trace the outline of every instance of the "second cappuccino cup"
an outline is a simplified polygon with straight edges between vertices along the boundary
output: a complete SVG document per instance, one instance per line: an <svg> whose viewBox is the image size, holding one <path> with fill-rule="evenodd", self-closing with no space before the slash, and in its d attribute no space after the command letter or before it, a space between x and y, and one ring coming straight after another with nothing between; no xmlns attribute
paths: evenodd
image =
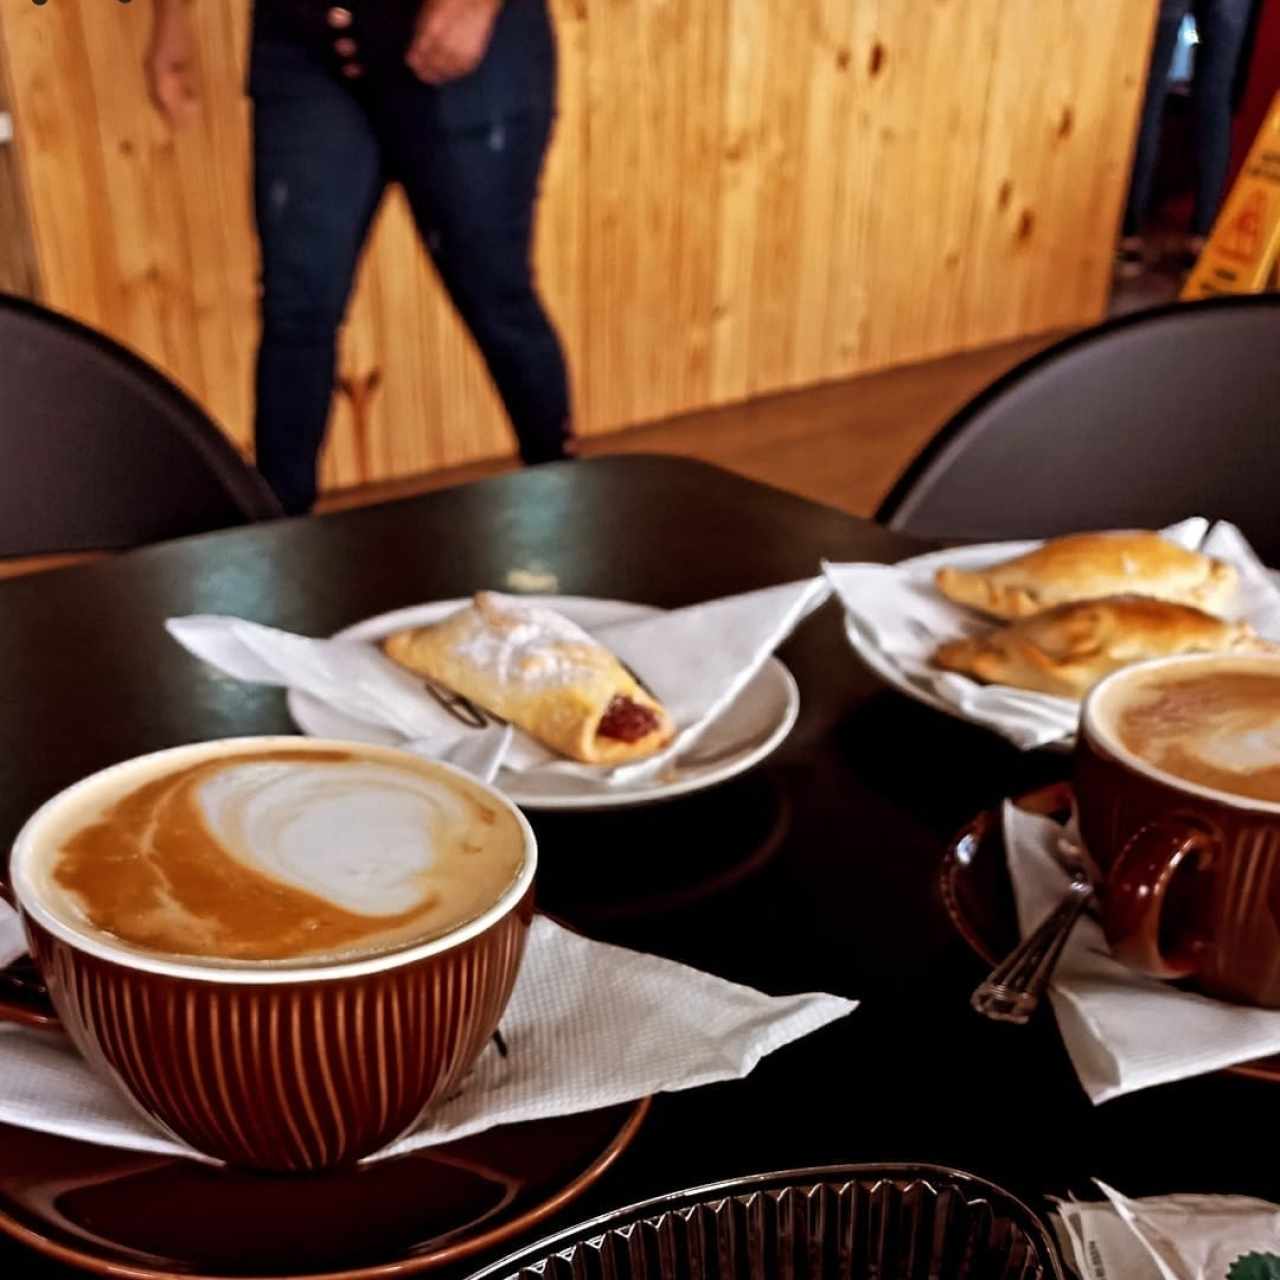
<svg viewBox="0 0 1280 1280"><path fill-rule="evenodd" d="M1143 663L1118 671L1096 685L1083 705L1076 761L1076 795L1081 836L1100 873L1099 898L1104 929L1114 956L1152 978L1180 979L1211 997L1280 1009L1280 657L1187 655Z"/></svg>
<svg viewBox="0 0 1280 1280"><path fill-rule="evenodd" d="M55 796L26 823L13 846L9 884L59 1024L88 1062L155 1124L203 1154L233 1164L272 1171L307 1172L358 1161L410 1130L460 1082L495 1031L516 981L532 916L536 842L525 818L498 791L455 769L390 749L279 736L177 747L107 769Z"/></svg>

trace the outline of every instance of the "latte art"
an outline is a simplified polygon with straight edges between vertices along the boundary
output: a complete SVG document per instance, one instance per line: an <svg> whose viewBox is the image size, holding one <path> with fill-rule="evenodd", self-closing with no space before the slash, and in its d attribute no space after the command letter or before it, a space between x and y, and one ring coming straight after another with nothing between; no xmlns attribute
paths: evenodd
<svg viewBox="0 0 1280 1280"><path fill-rule="evenodd" d="M1202 786L1255 799L1280 802L1280 662L1265 659L1266 667L1225 660L1219 663L1197 665L1194 675L1173 669L1120 683L1109 703L1108 719L1121 744L1135 755L1180 778Z"/></svg>
<svg viewBox="0 0 1280 1280"><path fill-rule="evenodd" d="M481 789L450 772L391 753L300 750L213 757L140 782L108 802L65 836L49 862L49 904L112 938L153 952L241 961L312 961L381 952L442 935L491 908L519 876L524 860L524 836L516 818Z"/></svg>
<svg viewBox="0 0 1280 1280"><path fill-rule="evenodd" d="M469 799L439 779L367 761L356 760L300 769L287 763L262 761L236 764L217 771L196 789L205 824L225 851L249 868L311 893L344 910L369 917L391 916L421 907L433 893L432 877L448 876L441 855L469 824Z"/></svg>

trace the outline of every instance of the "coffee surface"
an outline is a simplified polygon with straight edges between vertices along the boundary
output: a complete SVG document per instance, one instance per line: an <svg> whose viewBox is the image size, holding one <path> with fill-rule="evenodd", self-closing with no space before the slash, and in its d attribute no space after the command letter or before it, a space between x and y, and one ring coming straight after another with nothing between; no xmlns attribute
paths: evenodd
<svg viewBox="0 0 1280 1280"><path fill-rule="evenodd" d="M524 863L524 835L516 818L478 787L428 764L358 752L282 751L218 755L135 782L109 796L57 841L48 862L46 897L54 912L139 948L172 955L238 961L312 961L384 952L445 934L493 906L518 877Z"/></svg>
<svg viewBox="0 0 1280 1280"><path fill-rule="evenodd" d="M1110 707L1110 721L1117 738L1129 751L1170 774L1205 787L1265 801L1280 802L1280 674L1223 666L1188 674L1174 672L1120 685Z"/></svg>

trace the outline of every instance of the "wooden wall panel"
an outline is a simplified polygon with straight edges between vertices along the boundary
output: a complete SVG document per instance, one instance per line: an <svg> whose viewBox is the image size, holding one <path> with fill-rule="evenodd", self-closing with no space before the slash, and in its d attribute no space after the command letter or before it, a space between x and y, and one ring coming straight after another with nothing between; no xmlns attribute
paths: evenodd
<svg viewBox="0 0 1280 1280"><path fill-rule="evenodd" d="M41 292L39 270L32 231L27 189L17 148L9 144L11 140L7 134L0 142L0 290L25 297L36 297ZM0 111L4 112L12 128L12 98L3 51L3 30L0 28Z"/></svg>
<svg viewBox="0 0 1280 1280"><path fill-rule="evenodd" d="M1090 0L1063 0L1042 6L1007 3L1000 7L986 126L981 141L977 194L979 211L966 263L965 318L960 335L966 346L1079 322L1102 313L1110 280L1114 238L1126 192L1135 125L1142 98L1155 7L1136 3L1106 5ZM1027 51L1040 47L1053 51L1052 58L1033 58Z"/></svg>
<svg viewBox="0 0 1280 1280"><path fill-rule="evenodd" d="M147 103L141 70L149 6L79 2L7 6L3 15L5 49L14 98L16 144L23 158L45 301L107 331L158 364L203 403L241 445L249 439L249 372L254 340L256 255L249 217L247 175L247 109L242 92L247 15L243 5L202 5L199 35L204 100L199 127L176 142Z"/></svg>
<svg viewBox="0 0 1280 1280"><path fill-rule="evenodd" d="M1103 306L1157 0L551 0L560 42L560 110L538 222L536 260L547 301L571 357L577 427L588 433L1096 318ZM257 266L250 217L247 104L243 95L248 0L196 5L203 96L199 125L174 139L146 103L140 66L150 6L57 0L44 6L7 6L0 20L45 299L117 336L169 371L248 448ZM439 288L398 192L390 192L378 217L342 340L341 385L322 473L326 487L341 487L509 451L512 441L482 363Z"/></svg>

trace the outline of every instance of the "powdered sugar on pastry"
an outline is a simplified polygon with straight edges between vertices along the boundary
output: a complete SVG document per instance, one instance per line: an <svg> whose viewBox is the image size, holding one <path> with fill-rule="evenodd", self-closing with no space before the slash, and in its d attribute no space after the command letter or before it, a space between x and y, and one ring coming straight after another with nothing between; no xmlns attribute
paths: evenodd
<svg viewBox="0 0 1280 1280"><path fill-rule="evenodd" d="M457 658L492 673L499 681L533 688L572 684L598 669L608 661L608 654L582 628L553 610L492 592L482 592L455 618L462 624L451 651Z"/></svg>
<svg viewBox="0 0 1280 1280"><path fill-rule="evenodd" d="M381 643L387 657L466 698L569 758L592 764L617 764L643 758L664 746L674 734L674 724L664 708L611 653L577 625L545 606L491 592L481 592L464 608L432 624L389 635Z"/></svg>

